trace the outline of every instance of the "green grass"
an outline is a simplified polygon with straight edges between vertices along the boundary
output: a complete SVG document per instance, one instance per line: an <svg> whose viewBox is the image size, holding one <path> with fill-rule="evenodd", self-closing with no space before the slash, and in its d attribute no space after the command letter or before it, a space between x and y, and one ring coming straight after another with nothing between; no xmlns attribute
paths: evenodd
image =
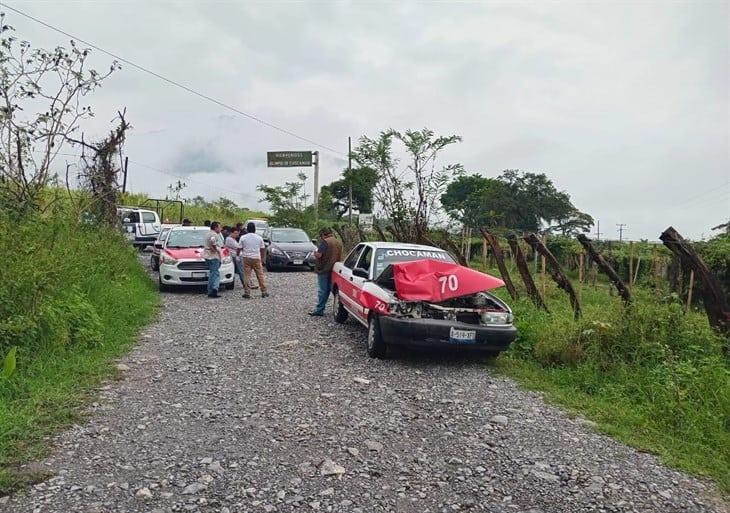
<svg viewBox="0 0 730 513"><path fill-rule="evenodd" d="M141 328L154 317L159 299L152 282L139 264L135 253L116 232L37 219L30 225L12 226L0 221L0 246L9 257L0 280L0 353L5 354L11 345L18 346L17 370L9 380L0 381L0 495L44 477L35 470L22 469L21 465L44 456L48 448L48 437L79 419L80 408L93 394L93 388L116 372L112 361L126 352L134 343ZM11 242L22 249L12 253L6 244ZM45 240L34 237L39 231L47 236ZM13 237L4 237L12 231Z"/></svg>
<svg viewBox="0 0 730 513"><path fill-rule="evenodd" d="M656 454L668 465L715 480L723 493L730 493L730 363L722 353L723 339L711 330L703 311L684 312L684 306L676 296L644 288L634 288L634 304L626 309L605 283L599 282L596 288L584 285L582 291L583 319L575 322L566 295L549 282L546 296L550 314L536 310L527 299L509 300L505 291L498 291L514 308L519 336L511 349L495 361L496 368L529 388L545 392L549 399L584 415L597 424L599 430L639 449Z"/></svg>

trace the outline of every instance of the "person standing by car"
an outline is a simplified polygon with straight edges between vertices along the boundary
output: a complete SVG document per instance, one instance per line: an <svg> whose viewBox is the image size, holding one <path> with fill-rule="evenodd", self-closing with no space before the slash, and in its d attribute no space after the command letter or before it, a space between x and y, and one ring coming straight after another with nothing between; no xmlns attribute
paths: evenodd
<svg viewBox="0 0 730 513"><path fill-rule="evenodd" d="M234 263L235 273L240 278L242 286L244 281L243 265L240 257L239 232L238 228L232 228L231 232L225 240L225 247L228 248Z"/></svg>
<svg viewBox="0 0 730 513"><path fill-rule="evenodd" d="M331 273L335 263L341 260L342 256L342 245L340 241L334 237L332 230L329 228L322 228L319 233L320 242L317 250L314 255L317 260L316 267L318 286L318 302L316 308L308 315L315 316L323 316L332 287Z"/></svg>
<svg viewBox="0 0 730 513"><path fill-rule="evenodd" d="M256 227L254 223L250 222L246 227L247 233L240 238L241 255L243 260L244 274L244 291L243 298L251 299L250 290L251 270L255 273L261 292L261 296L265 298L269 296L266 286L263 269L262 262L265 257L265 244L263 238L256 233Z"/></svg>
<svg viewBox="0 0 730 513"><path fill-rule="evenodd" d="M203 257L206 261L209 273L208 280L207 292L209 298L216 298L220 297L218 293L220 282L220 276L219 271L222 259L220 235L221 228L219 222L212 222L210 225L211 230L206 235L204 246Z"/></svg>

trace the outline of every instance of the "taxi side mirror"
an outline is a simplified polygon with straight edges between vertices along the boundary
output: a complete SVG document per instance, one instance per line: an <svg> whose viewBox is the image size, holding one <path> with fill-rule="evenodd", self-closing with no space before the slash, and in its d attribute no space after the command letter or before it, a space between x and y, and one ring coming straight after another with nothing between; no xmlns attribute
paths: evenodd
<svg viewBox="0 0 730 513"><path fill-rule="evenodd" d="M366 279L370 278L369 277L369 272L365 269L357 267L352 270L352 274L355 276Z"/></svg>

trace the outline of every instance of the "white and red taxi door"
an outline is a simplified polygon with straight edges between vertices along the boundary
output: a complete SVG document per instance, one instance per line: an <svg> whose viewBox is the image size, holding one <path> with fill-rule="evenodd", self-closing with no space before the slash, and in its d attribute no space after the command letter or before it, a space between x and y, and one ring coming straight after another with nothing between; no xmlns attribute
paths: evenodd
<svg viewBox="0 0 730 513"><path fill-rule="evenodd" d="M338 265L334 273L334 280L337 287L340 300L348 311L358 318L362 322L367 323L367 309L361 304L361 297L362 289L366 279L353 274L352 270L360 264L364 252L372 252L372 248L361 243L350 253L342 264Z"/></svg>

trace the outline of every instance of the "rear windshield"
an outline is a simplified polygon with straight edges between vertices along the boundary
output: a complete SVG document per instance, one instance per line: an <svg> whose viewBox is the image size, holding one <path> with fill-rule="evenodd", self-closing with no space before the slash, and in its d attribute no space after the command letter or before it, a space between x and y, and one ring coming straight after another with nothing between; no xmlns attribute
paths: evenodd
<svg viewBox="0 0 730 513"><path fill-rule="evenodd" d="M204 230L176 230L171 232L168 238L166 246L168 248L179 248L200 247L204 246L205 237L208 232Z"/></svg>
<svg viewBox="0 0 730 513"><path fill-rule="evenodd" d="M399 262L414 261L426 259L431 259L455 263L452 257L445 251L436 249L430 250L416 250L408 248L381 248L376 250L375 267L373 276L377 278L388 265Z"/></svg>
<svg viewBox="0 0 730 513"><path fill-rule="evenodd" d="M310 242L308 235L303 230L297 229L271 229L271 238L272 242L293 243L303 243Z"/></svg>

